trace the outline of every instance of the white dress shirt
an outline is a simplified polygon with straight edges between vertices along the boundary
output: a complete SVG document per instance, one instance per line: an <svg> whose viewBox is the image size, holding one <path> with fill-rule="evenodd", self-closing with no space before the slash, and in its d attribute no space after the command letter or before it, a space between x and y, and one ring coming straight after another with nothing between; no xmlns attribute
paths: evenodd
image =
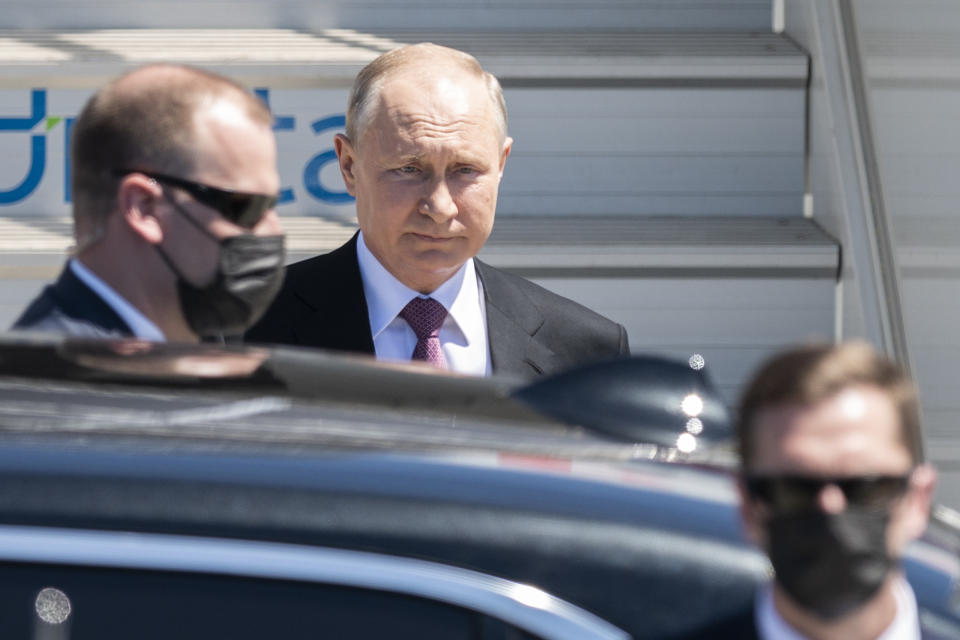
<svg viewBox="0 0 960 640"><path fill-rule="evenodd" d="M916 598L912 588L903 576L899 576L894 583L894 592L897 608L895 618L876 640L920 640L921 636ZM773 587L771 583L758 593L755 611L755 617L759 637L763 640L808 640L786 622L775 608L773 594Z"/></svg>
<svg viewBox="0 0 960 640"><path fill-rule="evenodd" d="M481 376L489 375L491 371L483 290L471 258L456 273L429 296L441 303L448 312L438 336L448 369L461 373ZM409 361L417 343L417 338L410 326L398 315L413 297L428 297L406 286L387 271L366 246L361 231L357 243L357 255L368 311L369 321L377 360Z"/></svg>
<svg viewBox="0 0 960 640"><path fill-rule="evenodd" d="M111 287L76 259L71 259L68 264L74 275L95 292L128 326L136 337L145 340L162 342L166 340L165 335L155 324L121 296Z"/></svg>

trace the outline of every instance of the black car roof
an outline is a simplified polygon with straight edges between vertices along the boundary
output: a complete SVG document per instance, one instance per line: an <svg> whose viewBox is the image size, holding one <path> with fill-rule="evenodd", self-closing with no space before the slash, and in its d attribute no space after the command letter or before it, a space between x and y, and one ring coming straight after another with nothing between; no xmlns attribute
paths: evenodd
<svg viewBox="0 0 960 640"><path fill-rule="evenodd" d="M120 439L149 438L212 443L220 447L304 447L407 450L501 450L535 454L598 459L676 458L733 464L728 432L705 427L699 449L683 454L673 445L687 418L659 410L640 419L616 418L637 433L621 433L601 421L612 414L628 415L631 389L609 383L610 369L603 367L578 379L560 378L555 385L540 383L528 387L515 380L441 374L422 366L378 363L369 358L334 355L314 350L213 345L172 345L134 341L94 341L11 334L0 339L0 424L7 435ZM665 429L655 421L659 413L673 423ZM591 407L569 399L596 397ZM669 399L653 395L645 403L663 404ZM600 398L597 386L612 391ZM624 377L614 368L613 380ZM642 373L649 376L647 364L641 365Z"/></svg>

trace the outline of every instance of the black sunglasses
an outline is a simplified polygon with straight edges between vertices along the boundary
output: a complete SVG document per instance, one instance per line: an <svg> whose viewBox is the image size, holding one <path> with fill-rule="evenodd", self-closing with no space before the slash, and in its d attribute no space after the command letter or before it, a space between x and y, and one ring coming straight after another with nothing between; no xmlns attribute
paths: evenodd
<svg viewBox="0 0 960 640"><path fill-rule="evenodd" d="M836 486L843 492L848 504L874 509L886 509L907 490L910 474L900 475L855 476L830 478L826 477L791 475L755 475L746 477L746 487L750 496L779 512L794 512L816 508L818 498L824 486L831 484Z"/></svg>
<svg viewBox="0 0 960 640"><path fill-rule="evenodd" d="M217 211L233 223L245 228L252 229L277 202L277 196L233 191L218 188L177 177L148 171L120 169L112 171L117 178L133 173L141 173L160 183L180 188L188 192L195 200Z"/></svg>

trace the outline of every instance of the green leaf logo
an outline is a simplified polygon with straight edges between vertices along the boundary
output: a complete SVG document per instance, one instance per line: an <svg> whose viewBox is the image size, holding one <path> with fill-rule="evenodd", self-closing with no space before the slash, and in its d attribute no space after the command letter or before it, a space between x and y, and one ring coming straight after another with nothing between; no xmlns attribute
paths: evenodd
<svg viewBox="0 0 960 640"><path fill-rule="evenodd" d="M46 120L46 131L48 132L52 130L55 126L61 122L62 117L47 117Z"/></svg>

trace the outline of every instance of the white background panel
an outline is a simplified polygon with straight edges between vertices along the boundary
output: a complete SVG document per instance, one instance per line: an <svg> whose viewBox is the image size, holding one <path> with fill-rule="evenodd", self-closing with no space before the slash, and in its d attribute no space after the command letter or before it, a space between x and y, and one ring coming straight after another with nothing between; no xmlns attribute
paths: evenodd
<svg viewBox="0 0 960 640"><path fill-rule="evenodd" d="M960 397L956 382L960 375L960 345L948 345L950 346L915 347L913 354L913 361L916 372L916 377L922 391L925 409L943 411L960 411Z"/></svg>
<svg viewBox="0 0 960 640"><path fill-rule="evenodd" d="M960 300L956 278L907 278L903 280L903 303L906 326L912 345L925 348L940 347L952 347L960 345L960 334L958 334L958 319L960 315Z"/></svg>
<svg viewBox="0 0 960 640"><path fill-rule="evenodd" d="M9 27L95 27L176 26L191 27L214 26L318 28L341 27L437 28L558 29L628 27L655 30L659 29L698 30L702 29L769 30L771 19L770 0L672 0L668 2L648 0L487 0L481 3L471 0L343 0L337 1L275 0L268 2L253 0L192 1L188 0L139 0L135 3L118 0L8 0L4 5L4 24Z"/></svg>
<svg viewBox="0 0 960 640"><path fill-rule="evenodd" d="M681 117L633 115L599 117L589 113L563 117L548 113L537 116L520 116L510 111L510 134L514 139L514 153L534 152L541 153L600 153L645 155L676 154L703 154L720 155L757 154L788 155L802 158L804 129L802 116L770 114L721 119L698 116ZM637 100L643 100L643 94L638 91Z"/></svg>
<svg viewBox="0 0 960 640"><path fill-rule="evenodd" d="M800 88L766 88L746 87L733 89L684 87L666 88L642 88L540 89L507 87L505 93L510 117L541 116L547 111L547 117L574 116L590 113L596 117L642 116L657 117L702 117L715 118L721 122L728 118L741 119L746 117L778 115L786 117L793 115L803 116L804 110L804 91ZM543 109L546 103L550 109Z"/></svg>
<svg viewBox="0 0 960 640"><path fill-rule="evenodd" d="M960 146L960 128L956 123L956 117L960 110L960 90L876 90L871 93L877 106L875 121L881 162L887 162L892 155L923 155L932 157L953 156L949 166L955 167Z"/></svg>
<svg viewBox="0 0 960 640"><path fill-rule="evenodd" d="M678 309L743 310L745 302L753 310L802 309L814 304L832 306L832 284L821 280L782 279L745 277L741 279L663 278L634 280L630 279L604 279L604 288L598 290L596 280L591 278L551 279L552 283L560 285L578 299L590 300L593 304L602 303L606 309L656 308L665 309ZM605 295L610 287L616 289L618 296Z"/></svg>
<svg viewBox="0 0 960 640"><path fill-rule="evenodd" d="M881 123L888 118L894 118L900 126L909 128L914 127L924 128L936 124L925 120L918 121L902 120L904 116L913 117L920 115L948 118L954 117L960 108L960 88L945 86L939 87L913 86L889 87L886 83L878 86L871 85L872 109L877 122ZM884 125L881 132L884 139L899 135L899 131L889 130Z"/></svg>
<svg viewBox="0 0 960 640"><path fill-rule="evenodd" d="M925 216L948 216L952 217L956 215L958 200L957 196L946 194L890 194L885 201L891 210L898 210L898 218L894 221L895 231L898 226L898 221L906 222L909 218Z"/></svg>
<svg viewBox="0 0 960 640"><path fill-rule="evenodd" d="M729 401L733 401L741 386L756 366L779 348L807 340L831 340L833 333L834 284L828 280L756 279L695 279L539 278L535 282L579 302L624 325L628 332L632 352L666 355L686 360L692 353L701 353L707 361L711 377Z"/></svg>
<svg viewBox="0 0 960 640"><path fill-rule="evenodd" d="M920 37L934 33L952 33L960 36L960 6L953 0L912 0L908 3L901 0L871 0L867 3L860 0L856 3L858 24L862 33L868 37L875 32L886 32L914 34ZM885 48L882 44L868 52L880 53Z"/></svg>
<svg viewBox="0 0 960 640"><path fill-rule="evenodd" d="M879 158L886 192L896 196L939 194L960 196L960 181L956 170L960 167L960 153L939 154L934 150L927 154L915 155L886 154ZM895 217L899 212L892 212Z"/></svg>
<svg viewBox="0 0 960 640"><path fill-rule="evenodd" d="M802 194L681 194L675 193L663 195L647 193L640 197L634 195L568 193L544 193L520 194L501 192L498 215L507 216L516 214L531 215L658 215L725 216L800 216L802 209Z"/></svg>
<svg viewBox="0 0 960 640"><path fill-rule="evenodd" d="M518 153L509 159L510 176L505 176L501 187L504 193L545 193L570 190L581 193L612 193L618 195L651 195L730 194L782 195L786 197L800 197L803 191L803 158L798 156L730 156L708 157L694 155L678 156L621 156L581 154L575 157L556 155L533 155Z"/></svg>
<svg viewBox="0 0 960 640"><path fill-rule="evenodd" d="M625 215L800 215L803 189L804 115L803 91L798 89L619 89L506 89L513 150L501 189L500 214Z"/></svg>
<svg viewBox="0 0 960 640"><path fill-rule="evenodd" d="M820 306L797 309L767 309L754 311L750 306L750 300L743 300L743 308L735 310L721 309L677 309L641 308L620 311L619 316L636 329L637 338L648 344L677 343L683 340L694 340L703 341L703 336L709 335L711 342L722 345L730 345L747 343L769 345L777 345L799 340L828 339L832 337L833 308L824 304Z"/></svg>

